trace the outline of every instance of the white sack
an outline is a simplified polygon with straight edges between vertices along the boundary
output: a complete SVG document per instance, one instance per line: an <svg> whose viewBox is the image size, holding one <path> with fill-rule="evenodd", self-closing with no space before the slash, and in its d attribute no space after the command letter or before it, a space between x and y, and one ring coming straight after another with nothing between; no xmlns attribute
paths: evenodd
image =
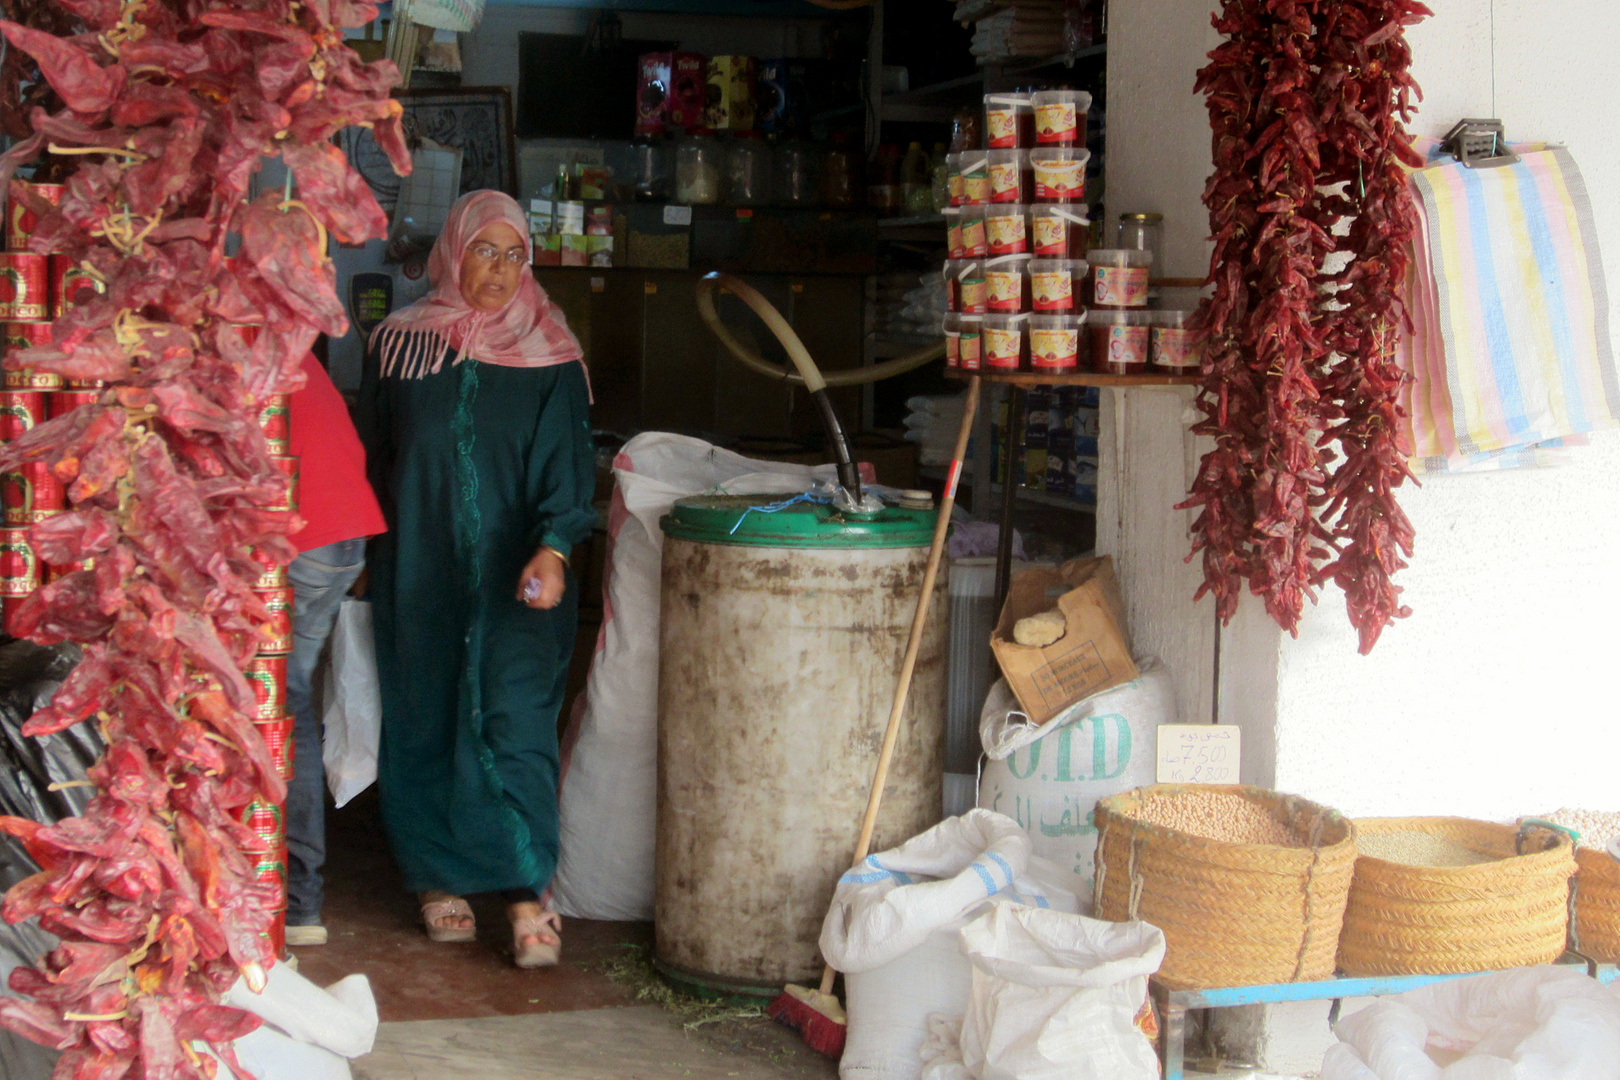
<svg viewBox="0 0 1620 1080"><path fill-rule="evenodd" d="M693 438L652 431L629 440L615 461L615 486L610 514L604 621L590 669L583 710L568 744L560 793L560 859L551 887L555 908L569 917L615 920L649 920L653 918L661 553L663 538L658 522L679 498L717 489L737 493L797 494L836 474L832 465L812 467L753 460Z"/></svg>
<svg viewBox="0 0 1620 1080"><path fill-rule="evenodd" d="M352 1073L347 1059L322 1048L296 1041L267 1026L231 1043L237 1059L247 1073L257 1080L352 1080ZM217 1075L224 1079L232 1074L222 1064ZM203 1044L194 1044L197 1049L211 1053Z"/></svg>
<svg viewBox="0 0 1620 1080"><path fill-rule="evenodd" d="M331 637L331 659L326 673L322 755L327 784L337 807L341 807L376 781L381 717L380 693L373 635L371 602L346 598L341 604Z"/></svg>
<svg viewBox="0 0 1620 1080"><path fill-rule="evenodd" d="M1067 875L1031 854L1029 840L1013 820L981 809L946 820L897 848L870 856L839 880L819 944L828 963L845 974L847 1035L838 1075L845 1080L917 1080L922 1066L921 1048L933 1013L961 1014L967 1005L972 970L960 947L959 929L988 903L1011 902L1075 912L1079 902L1067 887Z"/></svg>
<svg viewBox="0 0 1620 1080"><path fill-rule="evenodd" d="M1444 982L1380 1001L1339 1021L1334 1030L1341 1042L1330 1049L1324 1061L1323 1080L1620 1080L1620 1000L1580 969L1547 965Z"/></svg>
<svg viewBox="0 0 1620 1080"><path fill-rule="evenodd" d="M978 806L1013 817L1028 834L1036 854L1063 867L1074 879L1069 887L1089 905L1094 874L1093 862L1097 839L1093 816L1097 800L1155 782L1157 726L1178 721L1173 682L1162 664L1150 657L1138 661L1140 676L1135 680L1085 699L1042 725L1032 724L1003 679L993 684L981 714L980 735L988 759L981 772Z"/></svg>
<svg viewBox="0 0 1620 1080"><path fill-rule="evenodd" d="M963 1064L976 1080L1157 1080L1160 1070L1155 1048L1134 1022L1146 998L1149 976L1159 969L1166 948L1162 931L1143 922L1110 923L1050 910L1012 905L994 905L960 932L965 950L974 968L971 996L959 1039Z"/></svg>
<svg viewBox="0 0 1620 1080"><path fill-rule="evenodd" d="M255 1014L297 1042L316 1047L345 1058L361 1057L372 1050L378 1026L377 1007L366 975L351 975L323 990L284 963L271 967L263 993L254 994L241 979L222 997L223 1004Z"/></svg>

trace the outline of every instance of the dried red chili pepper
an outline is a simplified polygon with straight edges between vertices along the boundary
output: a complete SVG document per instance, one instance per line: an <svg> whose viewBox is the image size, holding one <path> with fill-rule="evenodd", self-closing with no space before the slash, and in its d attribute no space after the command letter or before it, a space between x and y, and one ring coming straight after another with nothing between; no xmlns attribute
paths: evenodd
<svg viewBox="0 0 1620 1080"><path fill-rule="evenodd" d="M1214 243L1209 280L1215 290L1198 313L1209 339L1198 405L1206 418L1193 429L1217 441L1202 463L1184 507L1198 507L1193 553L1203 557L1204 579L1197 596L1214 593L1220 619L1230 621L1244 586L1262 597L1271 616L1291 633L1319 584L1332 579L1344 592L1365 653L1390 619L1407 614L1390 579L1411 549L1412 529L1393 498L1406 473L1399 395L1403 377L1391 359L1414 215L1401 164L1415 164L1403 124L1414 92L1403 29L1429 13L1413 0L1228 0L1212 21L1225 38L1197 78L1211 118L1215 169L1204 191Z"/></svg>
<svg viewBox="0 0 1620 1080"><path fill-rule="evenodd" d="M382 236L386 222L368 188L324 138L350 123L372 124L382 146L407 170L391 63L361 64L339 32L375 16L375 6L338 0L241 4L212 0L69 0L66 6L100 33L70 39L0 20L13 52L26 51L70 108L30 114L35 135L0 157L0 183L46 147L79 165L59 206L42 212L36 243L62 251L100 276L106 291L55 322L52 345L16 353L6 362L109 384L97 399L0 447L0 469L43 460L66 485L72 509L30 533L39 553L53 563L94 562L39 589L18 612L17 631L38 641L79 640L85 657L24 731L43 736L93 716L106 734L107 753L89 774L100 790L83 815L51 826L0 818L43 869L8 892L0 912L12 920L36 916L62 943L37 969L16 972L12 985L34 1000L0 999L0 1025L64 1051L56 1075L83 1080L212 1078L215 1062L188 1049L196 1039L211 1044L236 1072L227 1044L257 1026L257 1019L218 1002L240 976L256 986L273 960L265 935L273 889L257 882L246 854L265 845L226 811L256 797L279 800L285 784L249 717L257 703L241 672L256 650L267 614L252 586L267 564L290 562L297 514L272 508L286 491L255 418L264 397L296 388L300 358L318 333L347 328L325 247L327 231L349 242ZM242 200L265 151L282 153L301 188L299 202ZM243 235L241 252L227 264L224 243L232 231ZM243 323L264 324L252 347L240 335Z"/></svg>

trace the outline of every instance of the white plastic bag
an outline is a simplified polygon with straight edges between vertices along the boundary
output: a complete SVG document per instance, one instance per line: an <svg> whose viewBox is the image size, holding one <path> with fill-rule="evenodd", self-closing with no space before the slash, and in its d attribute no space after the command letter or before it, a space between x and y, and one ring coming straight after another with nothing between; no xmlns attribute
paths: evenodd
<svg viewBox="0 0 1620 1080"><path fill-rule="evenodd" d="M331 660L327 671L322 756L328 786L336 806L341 807L376 781L381 719L380 695L372 626L371 602L346 598L341 604L331 637Z"/></svg>
<svg viewBox="0 0 1620 1080"><path fill-rule="evenodd" d="M615 486L610 513L604 620L591 665L583 706L563 748L563 778L560 790L560 858L551 889L557 911L573 917L614 920L650 920L653 916L656 801L656 738L662 533L658 522L678 498L718 489L741 493L797 494L836 474L832 466L811 467L756 461L688 437L652 431L629 440L615 461Z"/></svg>
<svg viewBox="0 0 1620 1080"><path fill-rule="evenodd" d="M1334 1029L1341 1042L1330 1048L1323 1063L1322 1080L1620 1080L1620 1000L1580 969L1547 965L1444 982L1380 1001L1341 1020Z"/></svg>
<svg viewBox="0 0 1620 1080"><path fill-rule="evenodd" d="M1092 816L1097 800L1155 782L1156 734L1159 724L1178 722L1173 683L1164 666L1149 656L1138 661L1139 678L1079 702L1043 725L1032 725L1003 679L995 682L981 712L980 735L988 760L982 768L977 805L1013 817L1027 831L1037 855L1059 864L1075 877L1069 886L1090 906L1097 835Z"/></svg>
<svg viewBox="0 0 1620 1080"><path fill-rule="evenodd" d="M829 964L845 974L847 1035L839 1071L843 1080L917 1080L923 1063L920 1053L931 1013L960 1014L966 1006L972 971L960 948L960 928L989 902L1023 903L1074 912L1079 904L1058 868L1032 856L1028 839L1011 818L976 809L962 817L947 819L897 848L873 855L842 877L822 929L820 947Z"/></svg>
<svg viewBox="0 0 1620 1080"><path fill-rule="evenodd" d="M1155 1048L1134 1022L1146 998L1149 976L1159 969L1166 948L1161 930L1143 922L1109 923L1051 910L1012 905L995 905L961 930L962 944L974 969L971 994L960 1037L961 1056L968 1073L979 1080L1158 1080L1159 1066Z"/></svg>
<svg viewBox="0 0 1620 1080"><path fill-rule="evenodd" d="M263 992L255 994L239 979L222 998L224 1004L256 1014L266 1025L231 1044L244 1069L259 1080L351 1080L348 1059L360 1057L372 1051L378 1026L377 1009L367 976L354 974L323 990L285 964L272 966Z"/></svg>

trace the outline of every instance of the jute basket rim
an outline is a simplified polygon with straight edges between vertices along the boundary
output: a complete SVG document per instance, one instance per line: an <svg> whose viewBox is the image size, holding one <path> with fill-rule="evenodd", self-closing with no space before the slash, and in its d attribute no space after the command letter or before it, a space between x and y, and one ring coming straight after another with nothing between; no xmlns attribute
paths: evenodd
<svg viewBox="0 0 1620 1080"><path fill-rule="evenodd" d="M1519 826L1459 817L1411 817L1358 818L1353 821L1357 836L1384 835L1413 832L1427 833L1492 858L1491 862L1462 866L1421 866L1384 859L1358 851L1357 860L1396 871L1461 881L1509 868L1531 873L1544 866L1573 863L1576 849L1567 833L1533 826L1529 831L1553 837L1553 843L1542 850L1519 854L1516 848Z"/></svg>
<svg viewBox="0 0 1620 1080"><path fill-rule="evenodd" d="M1263 850L1276 853L1279 858L1313 861L1312 848L1307 845L1284 845L1263 843L1256 841L1228 841L1210 838L1143 821L1133 813L1148 799L1158 796L1173 796L1189 792L1230 794L1277 809L1289 806L1296 807L1309 814L1321 814L1324 825L1319 851L1329 852L1354 843L1355 827L1353 822L1338 811L1305 798L1251 785L1153 784L1099 800L1097 810L1129 822L1133 830L1145 835L1169 839L1192 848L1202 847L1214 852L1230 852Z"/></svg>

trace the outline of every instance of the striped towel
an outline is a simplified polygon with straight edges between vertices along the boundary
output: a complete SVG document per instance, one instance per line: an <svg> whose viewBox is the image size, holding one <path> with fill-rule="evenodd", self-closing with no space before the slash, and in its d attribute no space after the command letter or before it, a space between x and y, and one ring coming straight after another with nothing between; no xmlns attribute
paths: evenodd
<svg viewBox="0 0 1620 1080"><path fill-rule="evenodd" d="M1565 148L1524 147L1515 165L1470 170L1451 161L1416 171L1412 178L1422 206L1407 299L1413 326L1400 348L1413 379L1406 392L1416 468L1428 472L1499 468L1546 463L1547 451L1584 442L1580 435L1620 423L1620 386L1613 363L1609 303L1589 198L1578 167Z"/></svg>

